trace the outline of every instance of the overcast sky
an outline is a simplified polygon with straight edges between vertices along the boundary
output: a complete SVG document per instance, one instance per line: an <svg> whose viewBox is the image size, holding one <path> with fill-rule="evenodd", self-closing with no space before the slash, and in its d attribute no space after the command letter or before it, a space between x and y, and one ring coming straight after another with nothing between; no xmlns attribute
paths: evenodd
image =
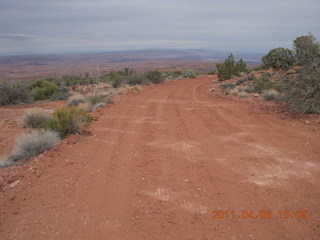
<svg viewBox="0 0 320 240"><path fill-rule="evenodd" d="M43 53L79 52L125 50L161 48L208 49L233 51L264 52L279 46L291 48L293 40L297 37L312 32L320 41L320 0L314 0L207 0L49 0L0 0L0 55Z"/></svg>

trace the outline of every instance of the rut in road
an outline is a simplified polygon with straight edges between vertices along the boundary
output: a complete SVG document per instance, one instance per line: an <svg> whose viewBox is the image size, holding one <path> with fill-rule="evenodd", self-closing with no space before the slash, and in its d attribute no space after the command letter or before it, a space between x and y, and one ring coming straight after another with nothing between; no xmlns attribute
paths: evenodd
<svg viewBox="0 0 320 240"><path fill-rule="evenodd" d="M54 151L50 151L28 166L35 166L42 173L40 178L29 172L18 185L15 200L1 201L1 220L0 235L1 239L185 239L316 239L320 237L319 225L319 161L319 133L311 131L295 120L281 120L279 116L269 114L242 101L212 96L209 91L212 86L213 76L148 86L140 94L120 96L112 107L100 110L99 120L92 125L92 136L79 137L74 145L68 139ZM278 212L282 210L306 210L310 213L307 219L281 219ZM273 215L272 219L243 219L242 210L259 212L270 210ZM229 211L229 219L212 219L214 210ZM238 216L231 216L232 209ZM12 214L15 208L18 213Z"/></svg>

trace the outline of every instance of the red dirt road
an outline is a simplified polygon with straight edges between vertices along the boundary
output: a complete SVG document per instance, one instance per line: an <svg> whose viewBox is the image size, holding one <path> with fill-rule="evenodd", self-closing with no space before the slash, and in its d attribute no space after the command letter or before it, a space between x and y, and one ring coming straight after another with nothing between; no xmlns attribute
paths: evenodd
<svg viewBox="0 0 320 240"><path fill-rule="evenodd" d="M122 96L110 107L99 110L99 120L92 125L92 135L85 137L75 136L63 141L57 149L45 153L27 166L13 168L11 186L5 185L0 193L0 239L85 239L136 240L225 239L229 240L248 239L320 239L320 187L320 142L319 133L309 130L307 126L296 120L284 120L278 115L268 113L244 102L211 96L208 90L214 77L204 77L196 79L171 81L157 86L147 86L141 93ZM229 211L229 219L212 219L214 210ZM280 218L279 211L289 210L289 219ZM303 210L309 212L305 219L299 219ZM273 213L271 219L265 219L266 211Z"/></svg>

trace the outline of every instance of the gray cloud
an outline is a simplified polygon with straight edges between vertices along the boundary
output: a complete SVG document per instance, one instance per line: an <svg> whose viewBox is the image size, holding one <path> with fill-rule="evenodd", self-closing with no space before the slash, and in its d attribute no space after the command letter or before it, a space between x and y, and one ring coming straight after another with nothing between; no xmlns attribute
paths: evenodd
<svg viewBox="0 0 320 240"><path fill-rule="evenodd" d="M320 30L318 26L320 19L320 3L316 0L294 0L270 1L246 0L241 1L233 0L218 1L214 0L164 0L160 1L150 0L71 0L67 1L63 0L1 0L0 5L0 54L40 53L100 51L145 48L207 48L220 50L262 52L278 46L291 47L293 40L298 36L312 32L316 37L320 37Z"/></svg>

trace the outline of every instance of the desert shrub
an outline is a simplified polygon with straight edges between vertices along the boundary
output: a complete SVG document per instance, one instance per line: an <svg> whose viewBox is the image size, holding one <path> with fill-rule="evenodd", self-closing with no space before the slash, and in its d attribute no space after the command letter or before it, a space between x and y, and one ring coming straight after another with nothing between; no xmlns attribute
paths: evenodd
<svg viewBox="0 0 320 240"><path fill-rule="evenodd" d="M69 133L71 134L80 133L80 132L83 127L86 127L91 123L92 119L91 115L83 108L77 108L74 107L70 108L58 108L54 111L53 116L54 117L50 118L45 122L44 127L46 129L55 131L59 133L60 137L66 137Z"/></svg>
<svg viewBox="0 0 320 240"><path fill-rule="evenodd" d="M171 79L179 77L182 75L182 71L178 70L174 71L169 71L165 72L164 77Z"/></svg>
<svg viewBox="0 0 320 240"><path fill-rule="evenodd" d="M71 96L70 96L68 100L68 106L78 106L80 103L85 102L85 99L83 95L79 94L75 94Z"/></svg>
<svg viewBox="0 0 320 240"><path fill-rule="evenodd" d="M268 54L263 57L262 56L262 61L265 67L280 68L284 69L288 69L295 64L293 52L291 50L284 48L280 47L278 48L277 48L270 50Z"/></svg>
<svg viewBox="0 0 320 240"><path fill-rule="evenodd" d="M182 76L184 78L195 78L197 77L197 73L192 69L185 69L184 71L183 69Z"/></svg>
<svg viewBox="0 0 320 240"><path fill-rule="evenodd" d="M274 101L279 99L280 93L274 89L265 89L267 90L263 90L261 96L263 101Z"/></svg>
<svg viewBox="0 0 320 240"><path fill-rule="evenodd" d="M229 95L238 95L240 92L238 88L234 88L229 90Z"/></svg>
<svg viewBox="0 0 320 240"><path fill-rule="evenodd" d="M53 94L50 98L51 101L63 100L67 100L69 98L70 94L68 91L68 89L65 85L65 83L60 83L59 87L59 91Z"/></svg>
<svg viewBox="0 0 320 240"><path fill-rule="evenodd" d="M225 63L217 64L216 66L218 73L218 77L220 81L231 79L231 78L236 76L240 76L241 72L246 72L247 70L246 63L241 59L237 62L236 63L234 57L232 54L223 62Z"/></svg>
<svg viewBox="0 0 320 240"><path fill-rule="evenodd" d="M113 104L113 99L112 98L108 98L106 102L108 104Z"/></svg>
<svg viewBox="0 0 320 240"><path fill-rule="evenodd" d="M250 96L247 92L241 91L238 93L238 96L241 98L245 98Z"/></svg>
<svg viewBox="0 0 320 240"><path fill-rule="evenodd" d="M254 92L254 88L251 86L242 86L244 87L240 87L238 88L240 92L251 93L252 93Z"/></svg>
<svg viewBox="0 0 320 240"><path fill-rule="evenodd" d="M23 121L23 127L26 128L38 128L42 127L49 117L47 113L43 110L42 109L34 108L35 109L30 109L24 114Z"/></svg>
<svg viewBox="0 0 320 240"><path fill-rule="evenodd" d="M221 84L218 86L222 89L228 89L226 88L231 89L235 88L235 85L231 83L227 83L225 84Z"/></svg>
<svg viewBox="0 0 320 240"><path fill-rule="evenodd" d="M267 70L269 67L263 64L260 65L255 67L251 70L256 71Z"/></svg>
<svg viewBox="0 0 320 240"><path fill-rule="evenodd" d="M92 107L95 109L101 108L107 105L105 104L107 103L104 103L100 102L96 104Z"/></svg>
<svg viewBox="0 0 320 240"><path fill-rule="evenodd" d="M28 90L25 84L19 83L13 83L3 82L5 83L0 83L0 106L10 105L26 103L31 102L33 99L30 90Z"/></svg>
<svg viewBox="0 0 320 240"><path fill-rule="evenodd" d="M91 95L89 96L88 97L88 102L92 105L94 106L95 105L99 103L104 103L105 101L103 96L99 95Z"/></svg>
<svg viewBox="0 0 320 240"><path fill-rule="evenodd" d="M147 81L146 80L143 74L137 73L133 73L128 76L127 77L127 81L129 85L136 85L143 84Z"/></svg>
<svg viewBox="0 0 320 240"><path fill-rule="evenodd" d="M146 78L152 83L160 83L164 81L164 77L163 77L161 72L157 70L154 70L146 72Z"/></svg>
<svg viewBox="0 0 320 240"><path fill-rule="evenodd" d="M24 134L16 138L15 146L13 150L10 155L6 157L4 166L9 166L17 162L25 160L29 158L37 156L46 150L55 147L59 143L60 139L59 134L53 131L38 131L31 134Z"/></svg>
<svg viewBox="0 0 320 240"><path fill-rule="evenodd" d="M263 77L255 78L253 80L253 87L254 91L258 93L262 93L262 91L273 88L274 87L274 83L270 81L268 77L265 75L261 76Z"/></svg>
<svg viewBox="0 0 320 240"><path fill-rule="evenodd" d="M294 42L295 59L298 65L303 66L310 68L316 68L320 67L320 44L316 39L310 32L309 35L305 36L301 36L295 39Z"/></svg>
<svg viewBox="0 0 320 240"><path fill-rule="evenodd" d="M114 79L112 81L112 85L114 88L118 88L119 87L126 82L126 80L124 76L120 75L116 75Z"/></svg>
<svg viewBox="0 0 320 240"><path fill-rule="evenodd" d="M209 75L214 75L218 74L218 71L214 69L212 70L211 70L206 74Z"/></svg>
<svg viewBox="0 0 320 240"><path fill-rule="evenodd" d="M223 96L224 95L229 95L231 90L235 88L235 85L231 83L226 83L228 84L222 84L218 86L221 88Z"/></svg>
<svg viewBox="0 0 320 240"><path fill-rule="evenodd" d="M242 78L244 79L240 79L234 84L236 85L240 85L249 80L246 78Z"/></svg>
<svg viewBox="0 0 320 240"><path fill-rule="evenodd" d="M29 84L28 87L32 92L33 96L35 100L43 100L48 99L54 95L55 94L59 93L60 91L59 87L55 83L44 80L39 80Z"/></svg>
<svg viewBox="0 0 320 240"><path fill-rule="evenodd" d="M287 104L287 107L291 110L295 111L302 114L308 114L313 113L320 114L320 70L305 70L305 72L297 77L291 77L287 76L281 79L282 89L284 93L283 101Z"/></svg>

